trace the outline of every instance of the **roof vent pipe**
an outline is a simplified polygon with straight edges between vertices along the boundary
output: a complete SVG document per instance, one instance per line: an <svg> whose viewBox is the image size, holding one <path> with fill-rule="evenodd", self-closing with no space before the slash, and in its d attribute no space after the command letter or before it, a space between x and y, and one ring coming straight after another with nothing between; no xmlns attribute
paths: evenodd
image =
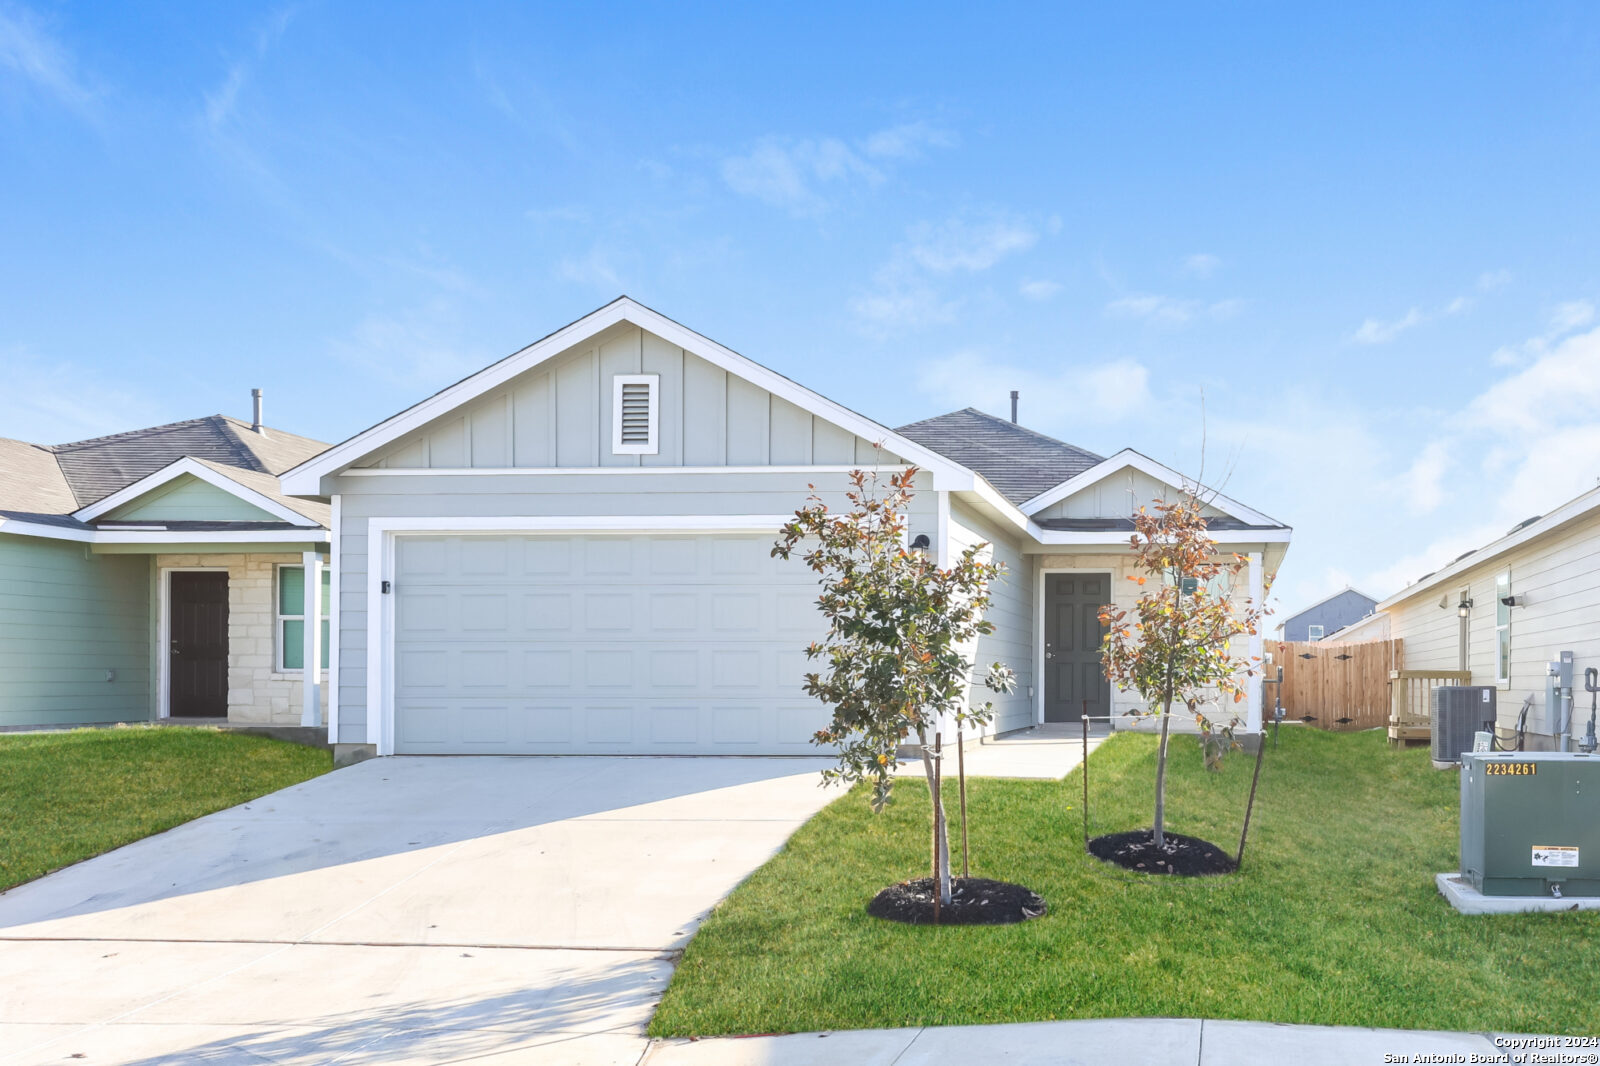
<svg viewBox="0 0 1600 1066"><path fill-rule="evenodd" d="M254 432L264 435L263 416L263 390L259 388L253 388L251 392L253 404L253 420L251 428Z"/></svg>
<svg viewBox="0 0 1600 1066"><path fill-rule="evenodd" d="M1019 391L1015 390L1010 391L1011 411L1011 422L1015 425L1018 421Z"/></svg>

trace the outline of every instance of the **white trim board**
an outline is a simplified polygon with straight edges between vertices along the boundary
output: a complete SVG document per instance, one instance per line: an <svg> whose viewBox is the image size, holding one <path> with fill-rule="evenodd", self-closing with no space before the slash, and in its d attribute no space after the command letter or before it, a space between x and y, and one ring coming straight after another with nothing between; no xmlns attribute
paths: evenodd
<svg viewBox="0 0 1600 1066"><path fill-rule="evenodd" d="M185 456L105 497L73 512L72 517L85 522L92 520L184 476L192 476L288 523L303 528L322 528L317 522L222 474L190 457Z"/></svg>
<svg viewBox="0 0 1600 1066"><path fill-rule="evenodd" d="M1123 469L1132 467L1159 481L1181 488L1195 486L1203 501L1237 519L1255 525L1282 526L1276 520L1212 489L1132 449L1125 449L1024 503L1019 508L1030 516L1113 475Z"/></svg>
<svg viewBox="0 0 1600 1066"><path fill-rule="evenodd" d="M173 530L152 527L141 530L120 529L104 530L60 526L12 519L0 518L0 533L93 544L199 544L214 545L268 543L278 544L323 543L327 541L327 531L316 525L294 529L246 530Z"/></svg>
<svg viewBox="0 0 1600 1066"><path fill-rule="evenodd" d="M340 472L340 477L451 476L617 476L756 474L803 474L848 473L860 470L885 474L899 473L909 468L903 465L874 466L867 464L827 464L822 465L748 466L555 467L399 468L353 467Z"/></svg>
<svg viewBox="0 0 1600 1066"><path fill-rule="evenodd" d="M394 754L393 654L392 649L394 594L382 591L386 582L393 588L397 536L437 534L461 535L530 534L659 534L768 533L774 535L793 515L684 515L680 516L547 516L508 518L414 517L372 517L367 520L367 633L365 703L367 742L375 746L379 755ZM336 688L340 681L336 673L330 680Z"/></svg>
<svg viewBox="0 0 1600 1066"><path fill-rule="evenodd" d="M945 488L968 488L976 480L973 472L859 414L848 409L624 296L326 451L282 475L279 481L287 495L321 496L321 478L337 473L377 450L609 328L625 321L867 440L885 443L893 452L932 472Z"/></svg>

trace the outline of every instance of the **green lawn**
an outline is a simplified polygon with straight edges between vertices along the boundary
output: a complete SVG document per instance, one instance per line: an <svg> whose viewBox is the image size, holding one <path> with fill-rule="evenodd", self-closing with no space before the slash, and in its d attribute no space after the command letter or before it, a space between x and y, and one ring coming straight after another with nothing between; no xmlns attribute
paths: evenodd
<svg viewBox="0 0 1600 1066"><path fill-rule="evenodd" d="M879 887L925 873L927 789L902 781L891 809L874 817L859 790L829 805L712 914L689 946L649 1030L657 1037L1134 1016L1176 1016L1408 1028L1600 1034L1600 913L1462 918L1435 892L1433 873L1457 866L1457 775L1430 769L1427 750L1390 751L1381 732L1338 735L1290 727L1267 757L1244 871L1221 878L1176 879L1128 873L1086 856L1081 845L1081 777L1059 782L980 780L972 782L973 874L1023 882L1046 896L1051 911L1042 919L1006 927L908 927L871 919L862 909ZM1253 757L1233 755L1220 773L1206 774L1193 739L1174 739L1169 786L1169 827L1235 849ZM1107 832L1149 825L1155 744L1147 735L1118 735L1093 754L1091 771L1093 831Z"/></svg>
<svg viewBox="0 0 1600 1066"><path fill-rule="evenodd" d="M0 735L0 891L70 864L193 819L319 775L331 769L330 752L263 738L197 728L136 727L51 733Z"/></svg>

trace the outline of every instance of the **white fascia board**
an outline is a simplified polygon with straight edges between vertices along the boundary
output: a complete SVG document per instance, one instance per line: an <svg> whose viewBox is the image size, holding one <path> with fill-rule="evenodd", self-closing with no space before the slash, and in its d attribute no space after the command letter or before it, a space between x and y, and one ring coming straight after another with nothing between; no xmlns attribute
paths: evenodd
<svg viewBox="0 0 1600 1066"><path fill-rule="evenodd" d="M727 348L624 296L613 302L305 462L279 477L285 495L321 496L321 477L341 472L356 461L606 329L626 321L866 439L886 444L891 451L934 473L943 488L968 489L974 477L973 472Z"/></svg>
<svg viewBox="0 0 1600 1066"><path fill-rule="evenodd" d="M1129 550L1132 531L1125 531L1116 536L1110 531L1051 530L1034 527L1038 531L1033 535L1038 545L1025 547L1025 552L1031 554L1048 554L1055 548ZM1208 532L1206 536L1219 546L1251 544L1289 544L1292 530L1281 528L1233 530Z"/></svg>
<svg viewBox="0 0 1600 1066"><path fill-rule="evenodd" d="M1130 466L1160 481L1182 489L1185 485L1194 485L1199 489L1202 500L1233 517L1250 524L1280 526L1278 521L1212 489L1132 449L1125 449L1022 504L1020 509L1028 515L1032 515Z"/></svg>
<svg viewBox="0 0 1600 1066"><path fill-rule="evenodd" d="M72 517L87 522L105 514L185 475L193 476L270 514L282 521L306 528L321 528L319 524L253 489L221 474L190 457L185 456L113 493L72 513Z"/></svg>
<svg viewBox="0 0 1600 1066"><path fill-rule="evenodd" d="M686 475L769 474L774 475L850 473L864 467L860 464L823 464L819 465L746 466L554 467L532 467L350 468L340 472L340 477L497 476L610 476L643 477L665 475ZM877 467L879 473L899 473L909 468L901 465Z"/></svg>
<svg viewBox="0 0 1600 1066"><path fill-rule="evenodd" d="M687 515L472 517L449 516L431 517L376 517L368 519L368 536L389 532L483 534L516 533L730 533L771 532L775 537L783 526L794 520L794 513L782 515Z"/></svg>
<svg viewBox="0 0 1600 1066"><path fill-rule="evenodd" d="M207 544L270 543L297 544L326 541L329 535L321 526L315 526L284 530L220 530L116 529L104 530L67 527L9 519L0 519L0 533L95 544Z"/></svg>
<svg viewBox="0 0 1600 1066"><path fill-rule="evenodd" d="M1588 513L1600 508L1600 488L1591 490L1561 506L1530 525L1486 545L1464 558L1456 560L1378 603L1374 609L1374 613L1382 612L1406 600L1448 583L1465 571L1494 559Z"/></svg>

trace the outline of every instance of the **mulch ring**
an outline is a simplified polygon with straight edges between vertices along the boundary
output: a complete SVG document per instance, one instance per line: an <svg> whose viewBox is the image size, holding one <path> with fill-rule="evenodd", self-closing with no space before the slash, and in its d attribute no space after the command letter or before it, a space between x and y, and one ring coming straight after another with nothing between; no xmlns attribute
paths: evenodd
<svg viewBox="0 0 1600 1066"><path fill-rule="evenodd" d="M1186 876L1205 876L1235 872L1237 867L1236 861L1218 846L1200 839L1169 832L1165 833L1165 845L1157 849L1153 837L1153 830L1145 829L1094 837L1089 844L1090 853L1102 860L1137 872Z"/></svg>
<svg viewBox="0 0 1600 1066"><path fill-rule="evenodd" d="M939 925L1011 924L1042 916L1047 910L1045 899L1022 885L976 877L952 877L952 901L940 909ZM867 905L867 913L873 917L910 924L934 924L934 904L937 883L931 878L919 878L885 888Z"/></svg>

